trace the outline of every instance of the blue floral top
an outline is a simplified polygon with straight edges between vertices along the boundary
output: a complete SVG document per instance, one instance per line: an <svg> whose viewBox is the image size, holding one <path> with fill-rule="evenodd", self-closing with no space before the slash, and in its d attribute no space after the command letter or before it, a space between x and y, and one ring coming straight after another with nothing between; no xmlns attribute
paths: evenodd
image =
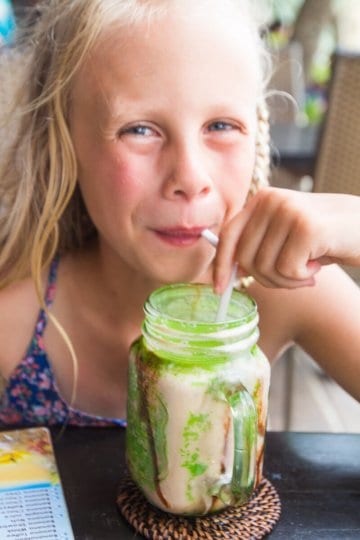
<svg viewBox="0 0 360 540"><path fill-rule="evenodd" d="M33 337L24 358L12 373L3 392L0 396L0 425L19 425L23 426L36 425L50 425L63 424L81 426L126 426L126 421L122 419L114 419L88 414L69 406L61 396L43 343L43 335L47 322L47 316L44 310L40 310ZM46 305L49 309L54 299L56 284L56 277L59 260L57 256L53 261L50 269L45 299Z"/></svg>

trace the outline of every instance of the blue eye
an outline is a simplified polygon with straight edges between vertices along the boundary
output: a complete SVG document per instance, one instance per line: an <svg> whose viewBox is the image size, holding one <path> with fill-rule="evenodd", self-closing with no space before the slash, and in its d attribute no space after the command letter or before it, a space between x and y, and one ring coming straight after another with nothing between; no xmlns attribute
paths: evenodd
<svg viewBox="0 0 360 540"><path fill-rule="evenodd" d="M233 129L234 129L234 125L231 124L227 122L221 121L216 121L209 126L209 131L229 131Z"/></svg>
<svg viewBox="0 0 360 540"><path fill-rule="evenodd" d="M139 136L149 136L154 134L154 130L147 126L141 125L136 125L125 129L123 133Z"/></svg>

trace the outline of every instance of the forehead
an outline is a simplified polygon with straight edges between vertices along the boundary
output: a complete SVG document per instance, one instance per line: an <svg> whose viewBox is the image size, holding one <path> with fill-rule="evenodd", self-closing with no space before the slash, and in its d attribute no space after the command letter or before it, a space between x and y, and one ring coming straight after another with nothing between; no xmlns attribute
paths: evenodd
<svg viewBox="0 0 360 540"><path fill-rule="evenodd" d="M170 87L173 95L168 99L175 99L174 90L180 94L188 89L190 80L194 92L207 94L215 89L225 94L237 93L240 98L247 95L255 99L260 86L260 62L255 40L246 19L234 4L225 2L211 1L195 3L184 0L160 14L127 27L114 23L103 32L99 41L90 53L74 87L86 85L88 90L97 95L100 88L102 93L110 102L119 89L134 100L138 94L153 93L162 99L166 98L167 91ZM83 95L83 88L79 93Z"/></svg>

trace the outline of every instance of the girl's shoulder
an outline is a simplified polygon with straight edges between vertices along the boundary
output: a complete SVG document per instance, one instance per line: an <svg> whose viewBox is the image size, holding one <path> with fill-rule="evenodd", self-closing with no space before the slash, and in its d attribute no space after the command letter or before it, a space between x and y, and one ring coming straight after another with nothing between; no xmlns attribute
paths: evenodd
<svg viewBox="0 0 360 540"><path fill-rule="evenodd" d="M36 292L34 284L31 278L27 278L10 285L0 291L0 373L6 378L21 360L24 355L32 337L40 309L40 304Z"/></svg>

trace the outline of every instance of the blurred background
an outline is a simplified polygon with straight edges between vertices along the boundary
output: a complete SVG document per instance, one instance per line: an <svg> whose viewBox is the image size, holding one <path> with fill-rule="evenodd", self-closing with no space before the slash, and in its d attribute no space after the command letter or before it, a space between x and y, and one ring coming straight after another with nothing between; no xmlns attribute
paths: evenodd
<svg viewBox="0 0 360 540"><path fill-rule="evenodd" d="M309 191L340 192L360 195L360 0L262 0L268 14L263 30L273 58L274 70L269 86L268 101L270 112L272 155L272 185ZM353 399L319 368L308 355L297 347L292 347L273 367L270 401L269 428L274 430L360 432L360 404ZM17 21L21 21L29 5L36 4L36 0L0 0L0 41L10 52ZM12 79L4 76L4 70L10 69L14 81L15 75L11 55L8 60L1 63L0 82ZM360 286L360 269L345 268L351 278ZM5 91L0 94L0 109L6 107L12 91Z"/></svg>
<svg viewBox="0 0 360 540"><path fill-rule="evenodd" d="M274 72L269 86L274 92L269 98L273 156L272 183L277 186L308 191L341 192L360 195L360 0L265 0L269 15L267 36L274 63ZM318 366L304 351L294 346L273 367L270 400L269 428L274 430L360 432L360 404L352 398L328 376ZM351 277L360 286L360 270L345 268ZM285 94L290 94L296 101L291 101Z"/></svg>
<svg viewBox="0 0 360 540"><path fill-rule="evenodd" d="M276 54L279 61L274 80L290 87L285 89L294 89L298 103L297 120L301 123L318 123L322 121L327 105L327 93L332 73L332 57L336 49L351 52L360 52L360 0L264 0L268 7L269 17L269 33L268 37L270 46L274 53L276 64ZM288 75L290 80L286 81L286 69L294 71Z"/></svg>

